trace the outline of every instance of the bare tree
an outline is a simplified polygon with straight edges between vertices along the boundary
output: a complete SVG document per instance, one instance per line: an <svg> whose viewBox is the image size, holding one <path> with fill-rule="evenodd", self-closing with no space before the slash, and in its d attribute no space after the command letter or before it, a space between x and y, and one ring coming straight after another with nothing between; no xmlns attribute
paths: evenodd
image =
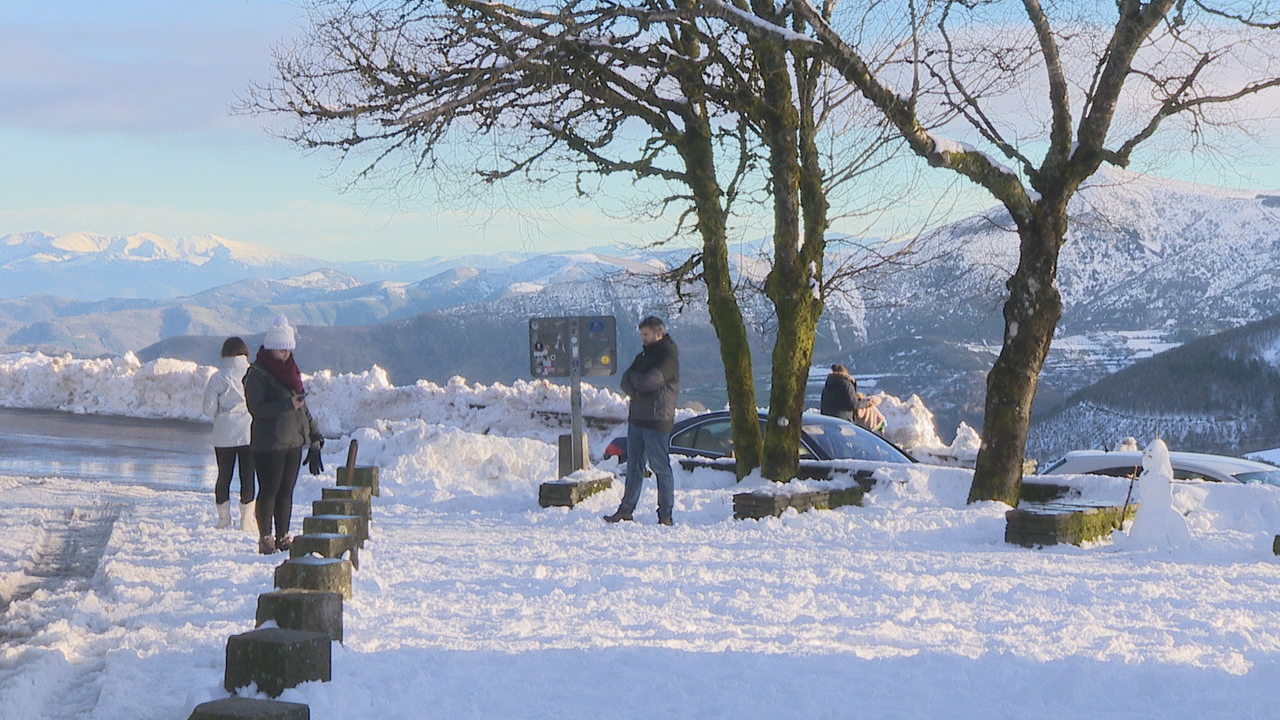
<svg viewBox="0 0 1280 720"><path fill-rule="evenodd" d="M589 176L621 175L670 187L653 212L675 207L679 218L673 238L691 227L702 241L688 262L666 274L667 279L705 283L709 313L719 338L731 408L738 473L743 476L759 465L761 435L755 409L753 374L747 334L731 276L727 232L733 203L751 166L750 138L739 118L723 111L726 93L747 92L755 80L739 52L740 44L724 23L673 20L677 6L662 2L629 7L598 2L522 7L464 0L449 2L316 2L307 44L277 53L277 83L253 88L245 109L288 116L296 123L283 137L304 148L335 150L346 160L362 150L354 180L364 180L390 165L393 176L420 176L438 172L451 160L464 168L458 184L468 184L467 175L492 183L521 179L540 184L566 177L585 195ZM458 152L458 136L483 136L490 144L481 152ZM721 181L721 165L727 165L728 181Z"/></svg>
<svg viewBox="0 0 1280 720"><path fill-rule="evenodd" d="M787 15L747 11L726 0L705 0L702 11L732 21L748 35L769 37L797 53L819 57L859 90L896 129L914 153L932 165L954 171L989 191L1010 212L1019 237L1020 262L1008 281L1003 347L988 376L983 435L970 501L995 500L1018 503L1031 402L1063 306L1056 285L1058 255L1068 227L1068 201L1103 162L1127 166L1135 151L1167 122L1180 118L1192 136L1223 119L1212 112L1280 84L1274 33L1280 8L1265 2L1240 3L1173 0L1120 0L1114 4L1058 2L1044 7L1039 0L950 0L901 3L904 54L890 67L836 27L829 2L819 9L806 0L792 0ZM958 131L990 151L945 137Z"/></svg>
<svg viewBox="0 0 1280 720"><path fill-rule="evenodd" d="M439 171L457 150L459 135L483 136L491 142L484 153L466 154L463 166L490 183L521 178L541 183L566 175L580 187L587 176L619 174L672 187L659 206L679 208L679 228L697 231L701 249L668 277L705 282L728 388L739 477L764 463L766 475L780 480L794 477L805 385L817 319L822 309L822 267L827 223L826 184L858 174L849 166L836 166L817 146L819 115L832 105L818 98L822 76L815 58L791 55L778 43L745 37L723 21L697 17L692 0L654 0L629 4L581 2L523 7L468 0L442 2L316 1L306 43L277 53L277 82L253 88L244 109L288 116L295 125L283 136L303 148L329 150L361 163L353 176L358 183L390 164L396 173L420 176ZM730 272L727 237L735 203L745 202L752 182L767 186L775 221L773 264L765 288L778 314L770 424L763 444L758 422L747 333ZM851 155L860 164L877 163L888 146L882 137L874 147Z"/></svg>

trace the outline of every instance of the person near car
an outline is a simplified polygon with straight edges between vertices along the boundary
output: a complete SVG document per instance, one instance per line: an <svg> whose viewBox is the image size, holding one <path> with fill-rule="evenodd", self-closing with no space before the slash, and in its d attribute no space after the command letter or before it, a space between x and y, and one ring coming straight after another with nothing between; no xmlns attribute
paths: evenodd
<svg viewBox="0 0 1280 720"><path fill-rule="evenodd" d="M839 364L833 364L828 375L822 391L820 403L820 414L839 418L853 422L858 408L858 395L856 381L852 377L846 366Z"/></svg>
<svg viewBox="0 0 1280 720"><path fill-rule="evenodd" d="M293 354L296 345L295 332L284 315L278 315L265 334L263 343L244 377L246 404L252 417L250 439L258 477L257 524L260 538L259 552L268 554L289 549L292 541L289 532L292 512L293 494L302 460L302 448L310 446L309 462L313 474L319 474L316 466L323 440L306 402L303 382Z"/></svg>
<svg viewBox="0 0 1280 720"><path fill-rule="evenodd" d="M841 364L833 364L827 378L821 395L820 408L821 414L846 420L878 433L883 433L886 426L885 418L878 408L880 397L870 397L857 391L857 382L851 375L847 367Z"/></svg>
<svg viewBox="0 0 1280 720"><path fill-rule="evenodd" d="M627 466L623 499L616 512L604 518L608 523L631 521L640 497L646 463L655 476L658 492L658 520L661 525L673 526L674 480L670 463L669 446L679 389L679 349L660 318L650 316L641 321L638 326L643 348L621 378L620 388L630 397L627 439Z"/></svg>
<svg viewBox="0 0 1280 720"><path fill-rule="evenodd" d="M251 417L246 406L243 379L249 367L248 357L249 351L244 340L238 337L229 337L222 345L220 368L208 381L203 397L202 408L205 415L213 418L212 438L218 472L215 487L215 498L217 514L216 527L225 528L232 526L230 495L231 482L238 462L239 468L239 515L241 530L248 532L257 532L255 512L255 468L250 443Z"/></svg>

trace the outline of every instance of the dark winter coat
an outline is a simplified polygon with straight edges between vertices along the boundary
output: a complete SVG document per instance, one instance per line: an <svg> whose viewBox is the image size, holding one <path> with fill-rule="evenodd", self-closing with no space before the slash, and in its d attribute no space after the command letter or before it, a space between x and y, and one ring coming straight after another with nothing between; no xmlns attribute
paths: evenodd
<svg viewBox="0 0 1280 720"><path fill-rule="evenodd" d="M669 334L661 339L646 346L623 375L621 381L621 389L631 398L628 422L643 427L670 433L673 426L679 388L679 358L678 347Z"/></svg>
<svg viewBox="0 0 1280 720"><path fill-rule="evenodd" d="M833 373L828 376L821 395L820 414L844 419L853 422L859 406L856 383L849 375Z"/></svg>
<svg viewBox="0 0 1280 720"><path fill-rule="evenodd" d="M309 410L305 405L300 409L293 408L292 400L293 392L268 372L256 364L251 364L244 378L245 398L247 407L252 418L250 433L250 445L253 451L295 450L319 441L322 437Z"/></svg>

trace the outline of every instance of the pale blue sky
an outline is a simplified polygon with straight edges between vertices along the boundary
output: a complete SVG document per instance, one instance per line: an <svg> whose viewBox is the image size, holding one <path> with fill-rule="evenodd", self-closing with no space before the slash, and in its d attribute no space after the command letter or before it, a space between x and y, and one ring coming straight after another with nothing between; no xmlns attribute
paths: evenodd
<svg viewBox="0 0 1280 720"><path fill-rule="evenodd" d="M297 5L277 0L126 0L6 0L0 22L0 235L33 230L122 234L144 231L171 237L214 234L275 249L331 259L421 259L429 256L521 250L549 251L655 240L669 228L614 220L585 202L517 197L532 213L503 211L481 214L428 197L397 209L368 193L341 194L329 174L331 158L307 155L262 131L263 119L230 116L227 109L252 82L269 80L271 47L303 31L305 15ZM1160 173L1196 181L1262 188L1280 188L1280 173L1264 154L1255 153L1228 171L1166 156ZM949 213L953 218L991 203L976 192Z"/></svg>
<svg viewBox="0 0 1280 720"><path fill-rule="evenodd" d="M129 0L124 2L7 0L0 18L0 235L37 230L60 234L79 230L118 235L144 231L170 237L209 234L329 259L418 259L431 256L512 250L560 250L652 239L665 228L614 221L584 203L569 202L531 221L525 213L488 212L443 206L431 197L397 209L370 193L339 193L329 157L309 156L263 132L264 119L230 116L228 109L252 82L270 79L272 46L301 32L305 21L301 8L278 0Z"/></svg>

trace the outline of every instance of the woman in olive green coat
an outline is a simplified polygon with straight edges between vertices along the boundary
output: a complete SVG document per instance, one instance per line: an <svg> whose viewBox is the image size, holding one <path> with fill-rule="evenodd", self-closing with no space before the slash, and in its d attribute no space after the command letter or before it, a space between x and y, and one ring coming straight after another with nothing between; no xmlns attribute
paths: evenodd
<svg viewBox="0 0 1280 720"><path fill-rule="evenodd" d="M246 404L251 415L250 442L258 478L257 521L260 538L259 551L264 554L287 550L292 542L289 533L294 489L302 460L302 448L310 446L312 453L319 453L322 439L305 400L305 390L293 354L296 345L294 330L283 315L279 315L265 335L263 344L244 378Z"/></svg>

